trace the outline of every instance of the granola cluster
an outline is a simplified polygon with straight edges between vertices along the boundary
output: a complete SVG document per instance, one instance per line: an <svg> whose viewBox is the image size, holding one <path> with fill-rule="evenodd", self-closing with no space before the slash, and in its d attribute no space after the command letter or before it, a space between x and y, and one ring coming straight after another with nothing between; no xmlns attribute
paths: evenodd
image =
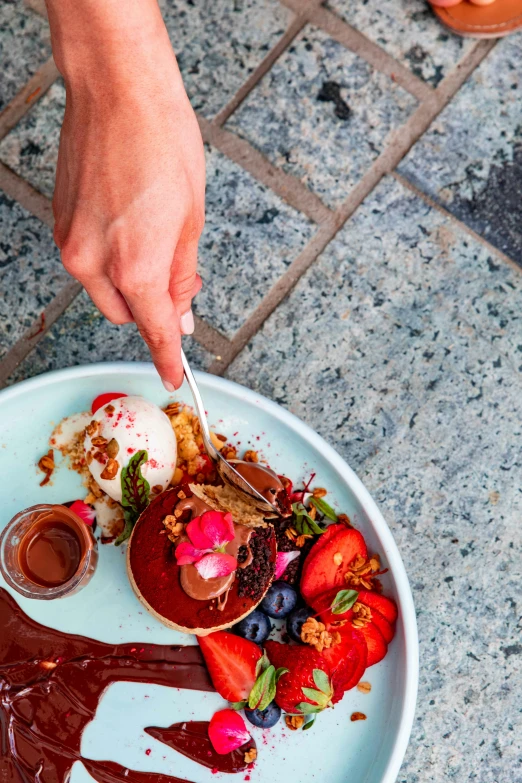
<svg viewBox="0 0 522 783"><path fill-rule="evenodd" d="M301 639L304 643L313 646L320 654L325 648L329 648L341 642L341 634L337 631L329 632L324 624L313 617L310 617L303 623L301 631Z"/></svg>
<svg viewBox="0 0 522 783"><path fill-rule="evenodd" d="M197 416L191 408L180 403L172 402L164 410L169 419L177 439L177 466L171 483L175 486L180 483L184 474L195 478L197 482L201 483L210 477L204 475L203 471L207 464L206 459L201 455L204 451L199 420ZM221 452L226 442L226 437L210 432L211 440L216 448Z"/></svg>
<svg viewBox="0 0 522 783"><path fill-rule="evenodd" d="M381 566L379 556L375 554L367 560L358 554L350 565L345 575L345 579L349 587L356 589L362 587L368 590L380 590L380 583L376 576L386 572L380 570Z"/></svg>

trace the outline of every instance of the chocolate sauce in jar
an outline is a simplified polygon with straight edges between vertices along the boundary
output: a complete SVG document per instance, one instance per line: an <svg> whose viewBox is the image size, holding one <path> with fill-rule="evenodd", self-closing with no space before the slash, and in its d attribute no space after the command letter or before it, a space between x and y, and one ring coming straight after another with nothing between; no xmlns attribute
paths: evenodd
<svg viewBox="0 0 522 783"><path fill-rule="evenodd" d="M64 584L74 576L82 559L82 543L77 533L71 526L64 522L56 519L37 520L31 529L25 536L21 542L18 555L20 567L25 576L34 583L44 587L53 587Z"/></svg>

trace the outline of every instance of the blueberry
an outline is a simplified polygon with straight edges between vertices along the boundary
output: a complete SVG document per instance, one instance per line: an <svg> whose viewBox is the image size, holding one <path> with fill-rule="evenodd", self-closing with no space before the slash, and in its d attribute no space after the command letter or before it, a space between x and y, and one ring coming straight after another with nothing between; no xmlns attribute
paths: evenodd
<svg viewBox="0 0 522 783"><path fill-rule="evenodd" d="M289 635L294 641L301 642L301 631L303 623L310 617L314 615L314 611L308 607L300 607L292 611L287 618L286 623L287 631Z"/></svg>
<svg viewBox="0 0 522 783"><path fill-rule="evenodd" d="M269 636L271 629L271 625L266 615L262 611L254 610L234 627L234 631L240 636L261 645Z"/></svg>
<svg viewBox="0 0 522 783"><path fill-rule="evenodd" d="M271 585L260 605L261 610L266 613L269 617L276 618L284 618L293 610L297 603L298 597L296 592L291 586L286 583L278 580Z"/></svg>
<svg viewBox="0 0 522 783"><path fill-rule="evenodd" d="M279 720L281 715L281 709L277 706L275 702L271 702L265 709L261 711L257 709L251 710L245 708L245 717L254 725L261 728L270 728L276 724Z"/></svg>

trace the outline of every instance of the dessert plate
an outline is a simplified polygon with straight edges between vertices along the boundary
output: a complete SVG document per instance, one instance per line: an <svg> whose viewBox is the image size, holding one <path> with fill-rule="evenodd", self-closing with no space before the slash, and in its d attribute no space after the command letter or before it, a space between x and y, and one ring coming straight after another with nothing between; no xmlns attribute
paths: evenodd
<svg viewBox="0 0 522 783"><path fill-rule="evenodd" d="M145 726L167 726L182 720L208 720L214 711L227 706L219 695L139 683L115 683L104 693L94 721L87 726L82 738L82 755L87 758L114 761L135 770L166 774L197 783L206 783L217 779L263 781L314 780L320 783L395 783L407 745L414 716L418 677L418 643L414 605L403 563L386 522L365 487L338 454L315 432L287 411L258 394L225 379L198 372L197 377L211 424L243 448L255 448L276 471L299 481L316 472L315 485L329 488L328 502L349 515L354 525L362 531L370 550L380 553L383 566L390 570L382 579L386 594L394 597L400 609L396 635L383 662L365 672L364 679L372 685L370 694L351 689L340 703L321 715L310 732L290 732L282 722L266 731L248 725L260 751L254 767L235 776L214 773L146 735ZM0 392L0 474L2 478L0 529L21 509L40 502L60 503L85 496L79 476L62 465L55 471L51 484L40 488L41 475L35 465L46 450L51 429L65 416L90 408L91 399L105 391L117 391L142 395L163 406L171 399L193 403L187 386L168 396L151 364L111 363L77 367L45 374ZM56 601L36 601L13 594L23 610L35 620L50 627L112 643L139 641L163 644L188 644L196 641L160 624L141 607L127 580L124 547L101 546L98 569L87 587L75 595ZM75 762L70 783L85 783L93 780L80 762ZM366 720L350 721L354 712L364 713ZM9 589L0 577L0 585Z"/></svg>

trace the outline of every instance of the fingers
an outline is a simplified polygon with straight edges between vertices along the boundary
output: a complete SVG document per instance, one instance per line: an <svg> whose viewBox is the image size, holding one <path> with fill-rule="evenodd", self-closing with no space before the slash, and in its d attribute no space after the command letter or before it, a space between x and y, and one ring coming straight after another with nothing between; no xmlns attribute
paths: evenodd
<svg viewBox="0 0 522 783"><path fill-rule="evenodd" d="M179 241L175 252L171 272L171 277L169 287L170 294L175 307L179 315L180 327L183 334L192 334L194 330L194 320L191 308L192 300L201 287L201 278L196 274L197 264L198 242L193 239L189 242Z"/></svg>
<svg viewBox="0 0 522 783"><path fill-rule="evenodd" d="M108 278L102 278L95 280L91 280L84 284L85 289L96 306L108 320L114 324L120 325L133 322L134 320L132 313L121 293L115 288Z"/></svg>
<svg viewBox="0 0 522 783"><path fill-rule="evenodd" d="M183 370L181 362L181 337L178 312L167 289L162 291L152 287L131 292L126 291L125 298L140 332L151 352L151 356L166 389L170 392L179 387L183 381Z"/></svg>

